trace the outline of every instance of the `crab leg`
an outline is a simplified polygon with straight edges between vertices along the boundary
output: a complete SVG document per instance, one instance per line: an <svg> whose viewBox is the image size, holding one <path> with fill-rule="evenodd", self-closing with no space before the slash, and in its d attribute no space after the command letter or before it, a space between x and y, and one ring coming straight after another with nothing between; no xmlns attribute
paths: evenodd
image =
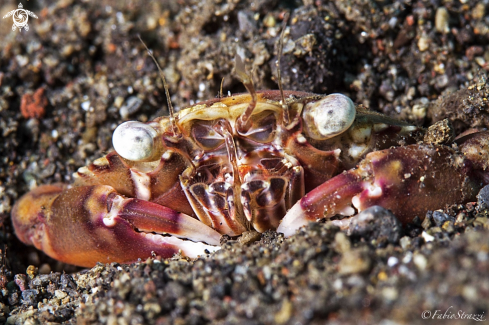
<svg viewBox="0 0 489 325"><path fill-rule="evenodd" d="M180 173L186 168L184 158L179 154L172 152L167 152L152 170L147 172L139 171L139 167L143 167L145 163L132 162L134 166L129 165L129 161L124 159L114 151L106 156L85 167L80 168L75 174L75 186L109 185L122 195L143 199L160 204L181 212L192 215L193 211L187 201L178 181Z"/></svg>
<svg viewBox="0 0 489 325"><path fill-rule="evenodd" d="M367 155L356 168L345 172L333 178L314 189L305 196L290 209L276 231L282 232L287 236L294 234L295 230L311 221L332 217L339 214L350 216L371 206L378 205L391 210L404 223L408 223L416 216L423 218L426 211L442 208L447 204L464 203L474 198L483 183L470 176L470 170L472 163L450 148L445 146L412 145L373 152Z"/></svg>
<svg viewBox="0 0 489 325"><path fill-rule="evenodd" d="M89 267L98 262L129 262L150 256L153 252L165 258L171 257L180 251L186 256L193 257L219 249L213 245L219 245L220 234L190 216L151 202L119 196L111 186L83 186L66 189L62 186L49 185L40 187L25 195L16 204L12 213L14 226L18 237L26 244L32 244L54 258L72 264ZM184 240L179 238L188 238L199 242Z"/></svg>

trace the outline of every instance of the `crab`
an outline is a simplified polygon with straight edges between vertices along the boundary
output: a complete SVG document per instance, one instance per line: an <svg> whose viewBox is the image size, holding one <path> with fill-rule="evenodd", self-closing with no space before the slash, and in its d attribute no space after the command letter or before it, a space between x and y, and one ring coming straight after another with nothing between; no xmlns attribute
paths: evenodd
<svg viewBox="0 0 489 325"><path fill-rule="evenodd" d="M16 234L22 242L33 245L55 259L88 268L99 262L127 263L156 254L167 259L179 252L190 258L219 249L221 235L238 236L247 231L263 232L272 228L290 237L299 228L309 222L325 218L342 225L358 212L374 205L380 205L391 210L405 224L415 217L448 204L472 201L479 189L489 181L485 173L489 134L482 132L459 138L456 147L420 142L423 129L356 106L347 96L340 94L320 95L303 92L275 90L256 91L239 55L236 60L236 71L249 93L212 99L174 113L170 104L170 115L146 123L131 121L122 124L114 131L113 140L114 151L77 170L73 186L61 184L43 185L29 192L16 202L12 212L12 219Z"/></svg>

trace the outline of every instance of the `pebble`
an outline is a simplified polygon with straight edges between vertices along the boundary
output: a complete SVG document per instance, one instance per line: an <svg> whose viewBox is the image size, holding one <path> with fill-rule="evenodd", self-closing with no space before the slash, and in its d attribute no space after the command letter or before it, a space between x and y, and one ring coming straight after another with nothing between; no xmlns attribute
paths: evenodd
<svg viewBox="0 0 489 325"><path fill-rule="evenodd" d="M475 287L470 285L467 285L463 287L462 292L462 296L469 301L474 302L476 302L478 299L478 288Z"/></svg>
<svg viewBox="0 0 489 325"><path fill-rule="evenodd" d="M473 223L474 226L480 226L485 228L489 228L489 219L486 217L476 217Z"/></svg>
<svg viewBox="0 0 489 325"><path fill-rule="evenodd" d="M242 244L248 244L252 243L256 241L259 241L261 237L261 233L260 233L256 231L246 231L238 238L238 242Z"/></svg>
<svg viewBox="0 0 489 325"><path fill-rule="evenodd" d="M59 299L62 299L66 297L67 295L67 293L63 291L59 290L55 290L55 297Z"/></svg>
<svg viewBox="0 0 489 325"><path fill-rule="evenodd" d="M81 103L81 107L84 111L88 111L90 107L90 101L85 101Z"/></svg>
<svg viewBox="0 0 489 325"><path fill-rule="evenodd" d="M20 291L22 291L26 290L26 275L22 274L16 274L14 277L14 283L19 287Z"/></svg>
<svg viewBox="0 0 489 325"><path fill-rule="evenodd" d="M397 299L398 297L398 291L396 288L392 287L386 287L382 289L382 294L385 299L393 301Z"/></svg>
<svg viewBox="0 0 489 325"><path fill-rule="evenodd" d="M444 211L436 210L438 211L433 211L432 216L434 222L436 226L440 227L447 221L455 222L455 218L443 212Z"/></svg>
<svg viewBox="0 0 489 325"><path fill-rule="evenodd" d="M390 257L389 257L387 261L387 265L390 267L392 267L398 264L399 261L397 257L392 256Z"/></svg>
<svg viewBox="0 0 489 325"><path fill-rule="evenodd" d="M52 270L50 265L46 263L42 264L39 268L39 274L49 274Z"/></svg>
<svg viewBox="0 0 489 325"><path fill-rule="evenodd" d="M419 253L415 253L413 257L413 263L417 266L420 271L424 271L426 269L428 262L425 256Z"/></svg>
<svg viewBox="0 0 489 325"><path fill-rule="evenodd" d="M117 96L114 100L114 105L116 108L120 108L124 102L124 98L121 96Z"/></svg>
<svg viewBox="0 0 489 325"><path fill-rule="evenodd" d="M484 2L480 2L476 4L471 13L473 19L479 20L485 17L485 13L486 11L485 9L486 5Z"/></svg>
<svg viewBox="0 0 489 325"><path fill-rule="evenodd" d="M417 44L420 51L423 52L429 49L430 40L429 38L426 34L422 34L422 35L419 39Z"/></svg>
<svg viewBox="0 0 489 325"><path fill-rule="evenodd" d="M251 12L239 11L237 16L238 20L239 30L244 33L247 32L251 32L256 29L256 24L255 20L254 20Z"/></svg>
<svg viewBox="0 0 489 325"><path fill-rule="evenodd" d="M37 302L37 298L39 294L39 290L35 289L29 289L22 291L22 303L26 305L33 306L37 306L38 300Z"/></svg>
<svg viewBox="0 0 489 325"><path fill-rule="evenodd" d="M394 244L398 243L402 233L402 225L392 212L380 206L373 206L361 212L357 216L353 217L348 230L348 234L353 238L363 238L370 242L374 240L381 245L386 245L387 243Z"/></svg>
<svg viewBox="0 0 489 325"><path fill-rule="evenodd" d="M130 96L126 101L124 105L120 108L119 112L122 119L126 120L131 115L139 111L143 103L141 99L136 96Z"/></svg>
<svg viewBox="0 0 489 325"><path fill-rule="evenodd" d="M291 302L287 299L286 299L282 302L282 306L278 313L275 314L274 319L277 324L284 324L288 322L292 314L293 308L293 306Z"/></svg>
<svg viewBox="0 0 489 325"><path fill-rule="evenodd" d="M435 19L435 27L438 32L445 34L449 33L449 18L450 18L448 10L444 7L440 7L436 10Z"/></svg>
<svg viewBox="0 0 489 325"><path fill-rule="evenodd" d="M371 266L371 259L362 251L357 249L353 250L344 253L338 265L338 272L340 275L344 275L360 273L366 272L370 270Z"/></svg>
<svg viewBox="0 0 489 325"><path fill-rule="evenodd" d="M32 280L38 273L38 268L33 265L29 265L27 268L26 273L29 278L30 279Z"/></svg>
<svg viewBox="0 0 489 325"><path fill-rule="evenodd" d="M270 28L275 27L276 23L276 21L275 17L271 14L267 14L264 18L263 20L263 24L267 27Z"/></svg>
<svg viewBox="0 0 489 325"><path fill-rule="evenodd" d="M349 239L346 235L346 234L342 232L338 232L335 236L335 246L338 251L338 252L343 253L349 252L351 248L351 244Z"/></svg>
<svg viewBox="0 0 489 325"><path fill-rule="evenodd" d="M484 67L486 66L486 60L482 57L475 57L475 59L474 59L479 66Z"/></svg>
<svg viewBox="0 0 489 325"><path fill-rule="evenodd" d="M400 243L401 247L405 250L410 246L411 242L411 238L407 236L405 236L400 239Z"/></svg>
<svg viewBox="0 0 489 325"><path fill-rule="evenodd" d="M484 210L489 209L489 185L486 185L480 190L477 196L477 202L479 210Z"/></svg>
<svg viewBox="0 0 489 325"><path fill-rule="evenodd" d="M455 134L454 129L449 119L443 119L430 126L425 134L423 141L428 144L445 144L451 142L454 138Z"/></svg>
<svg viewBox="0 0 489 325"><path fill-rule="evenodd" d="M436 238L434 237L426 232L427 231L423 231L421 235L423 239L427 242L430 242L434 240Z"/></svg>

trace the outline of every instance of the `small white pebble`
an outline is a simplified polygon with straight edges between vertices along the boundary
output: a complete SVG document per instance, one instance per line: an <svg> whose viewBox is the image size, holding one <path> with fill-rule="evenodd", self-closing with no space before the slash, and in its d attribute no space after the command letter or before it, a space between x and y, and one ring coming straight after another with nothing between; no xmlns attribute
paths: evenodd
<svg viewBox="0 0 489 325"><path fill-rule="evenodd" d="M397 257L392 256L388 258L387 265L390 267L392 267L398 264L399 261Z"/></svg>
<svg viewBox="0 0 489 325"><path fill-rule="evenodd" d="M405 255L402 260L403 263L406 264L410 262L411 262L413 256L412 252L408 251Z"/></svg>
<svg viewBox="0 0 489 325"><path fill-rule="evenodd" d="M448 10L444 7L440 7L436 10L435 19L435 27L438 32L445 34L449 33L450 29L449 28L449 14Z"/></svg>
<svg viewBox="0 0 489 325"><path fill-rule="evenodd" d="M117 12L116 15L117 20L119 24L123 24L125 21L124 16L122 12Z"/></svg>
<svg viewBox="0 0 489 325"><path fill-rule="evenodd" d="M482 57L477 57L473 60L475 60L479 66L484 67L486 63L485 59Z"/></svg>
<svg viewBox="0 0 489 325"><path fill-rule="evenodd" d="M425 256L419 253L415 253L413 259L413 263L421 270L425 270L427 266L428 262Z"/></svg>
<svg viewBox="0 0 489 325"><path fill-rule="evenodd" d="M339 279L336 279L333 283L333 288L337 291L341 290L343 286L342 280L338 278Z"/></svg>
<svg viewBox="0 0 489 325"><path fill-rule="evenodd" d="M81 107L83 110L88 111L90 107L90 101L86 101L81 103Z"/></svg>
<svg viewBox="0 0 489 325"><path fill-rule="evenodd" d="M237 266L236 267L234 271L235 274L239 274L244 275L247 273L247 268L244 266L239 265Z"/></svg>
<svg viewBox="0 0 489 325"><path fill-rule="evenodd" d="M476 287L469 285L465 285L467 286L464 286L462 291L462 295L466 300L474 302L478 300L478 290Z"/></svg>
<svg viewBox="0 0 489 325"><path fill-rule="evenodd" d="M426 51L429 47L430 40L428 36L425 34L423 34L419 39L417 44L418 46L418 48L421 52Z"/></svg>
<svg viewBox="0 0 489 325"><path fill-rule="evenodd" d="M478 261L483 262L487 261L488 259L488 254L486 252L482 251L481 251L477 253L477 257Z"/></svg>
<svg viewBox="0 0 489 325"><path fill-rule="evenodd" d="M382 294L385 299L392 301L396 300L398 297L398 292L396 288L392 287L386 287L382 289Z"/></svg>
<svg viewBox="0 0 489 325"><path fill-rule="evenodd" d="M26 56L18 55L17 54L16 59L20 67L23 67L29 63L29 61L27 57Z"/></svg>
<svg viewBox="0 0 489 325"><path fill-rule="evenodd" d="M55 294L56 298L61 299L65 298L67 295L67 293L61 290L55 290Z"/></svg>
<svg viewBox="0 0 489 325"><path fill-rule="evenodd" d="M395 28L396 25L398 20L397 17L392 17L389 21L388 23L391 28Z"/></svg>
<svg viewBox="0 0 489 325"><path fill-rule="evenodd" d="M420 235L424 238L425 242L430 242L434 240L435 238L436 237L429 235L426 231L422 231L424 232Z"/></svg>

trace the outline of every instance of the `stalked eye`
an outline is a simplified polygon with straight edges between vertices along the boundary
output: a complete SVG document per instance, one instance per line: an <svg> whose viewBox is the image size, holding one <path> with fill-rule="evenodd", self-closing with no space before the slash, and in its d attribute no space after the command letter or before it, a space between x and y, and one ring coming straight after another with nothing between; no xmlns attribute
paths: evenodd
<svg viewBox="0 0 489 325"><path fill-rule="evenodd" d="M214 149L224 144L224 140L223 136L216 132L215 128L213 126L212 122L208 121L197 121L192 127L192 135L195 140L203 149L210 150Z"/></svg>
<svg viewBox="0 0 489 325"><path fill-rule="evenodd" d="M155 138L157 137L157 133L155 129L148 125L137 121L128 121L118 126L114 131L112 140L114 148L119 155L128 160L135 161L144 161L150 159L155 153Z"/></svg>
<svg viewBox="0 0 489 325"><path fill-rule="evenodd" d="M326 140L344 132L351 126L355 118L356 109L354 104L350 98L341 94L331 94L316 102L309 103L305 106L303 116L305 123L305 129L308 136L317 140Z"/></svg>

